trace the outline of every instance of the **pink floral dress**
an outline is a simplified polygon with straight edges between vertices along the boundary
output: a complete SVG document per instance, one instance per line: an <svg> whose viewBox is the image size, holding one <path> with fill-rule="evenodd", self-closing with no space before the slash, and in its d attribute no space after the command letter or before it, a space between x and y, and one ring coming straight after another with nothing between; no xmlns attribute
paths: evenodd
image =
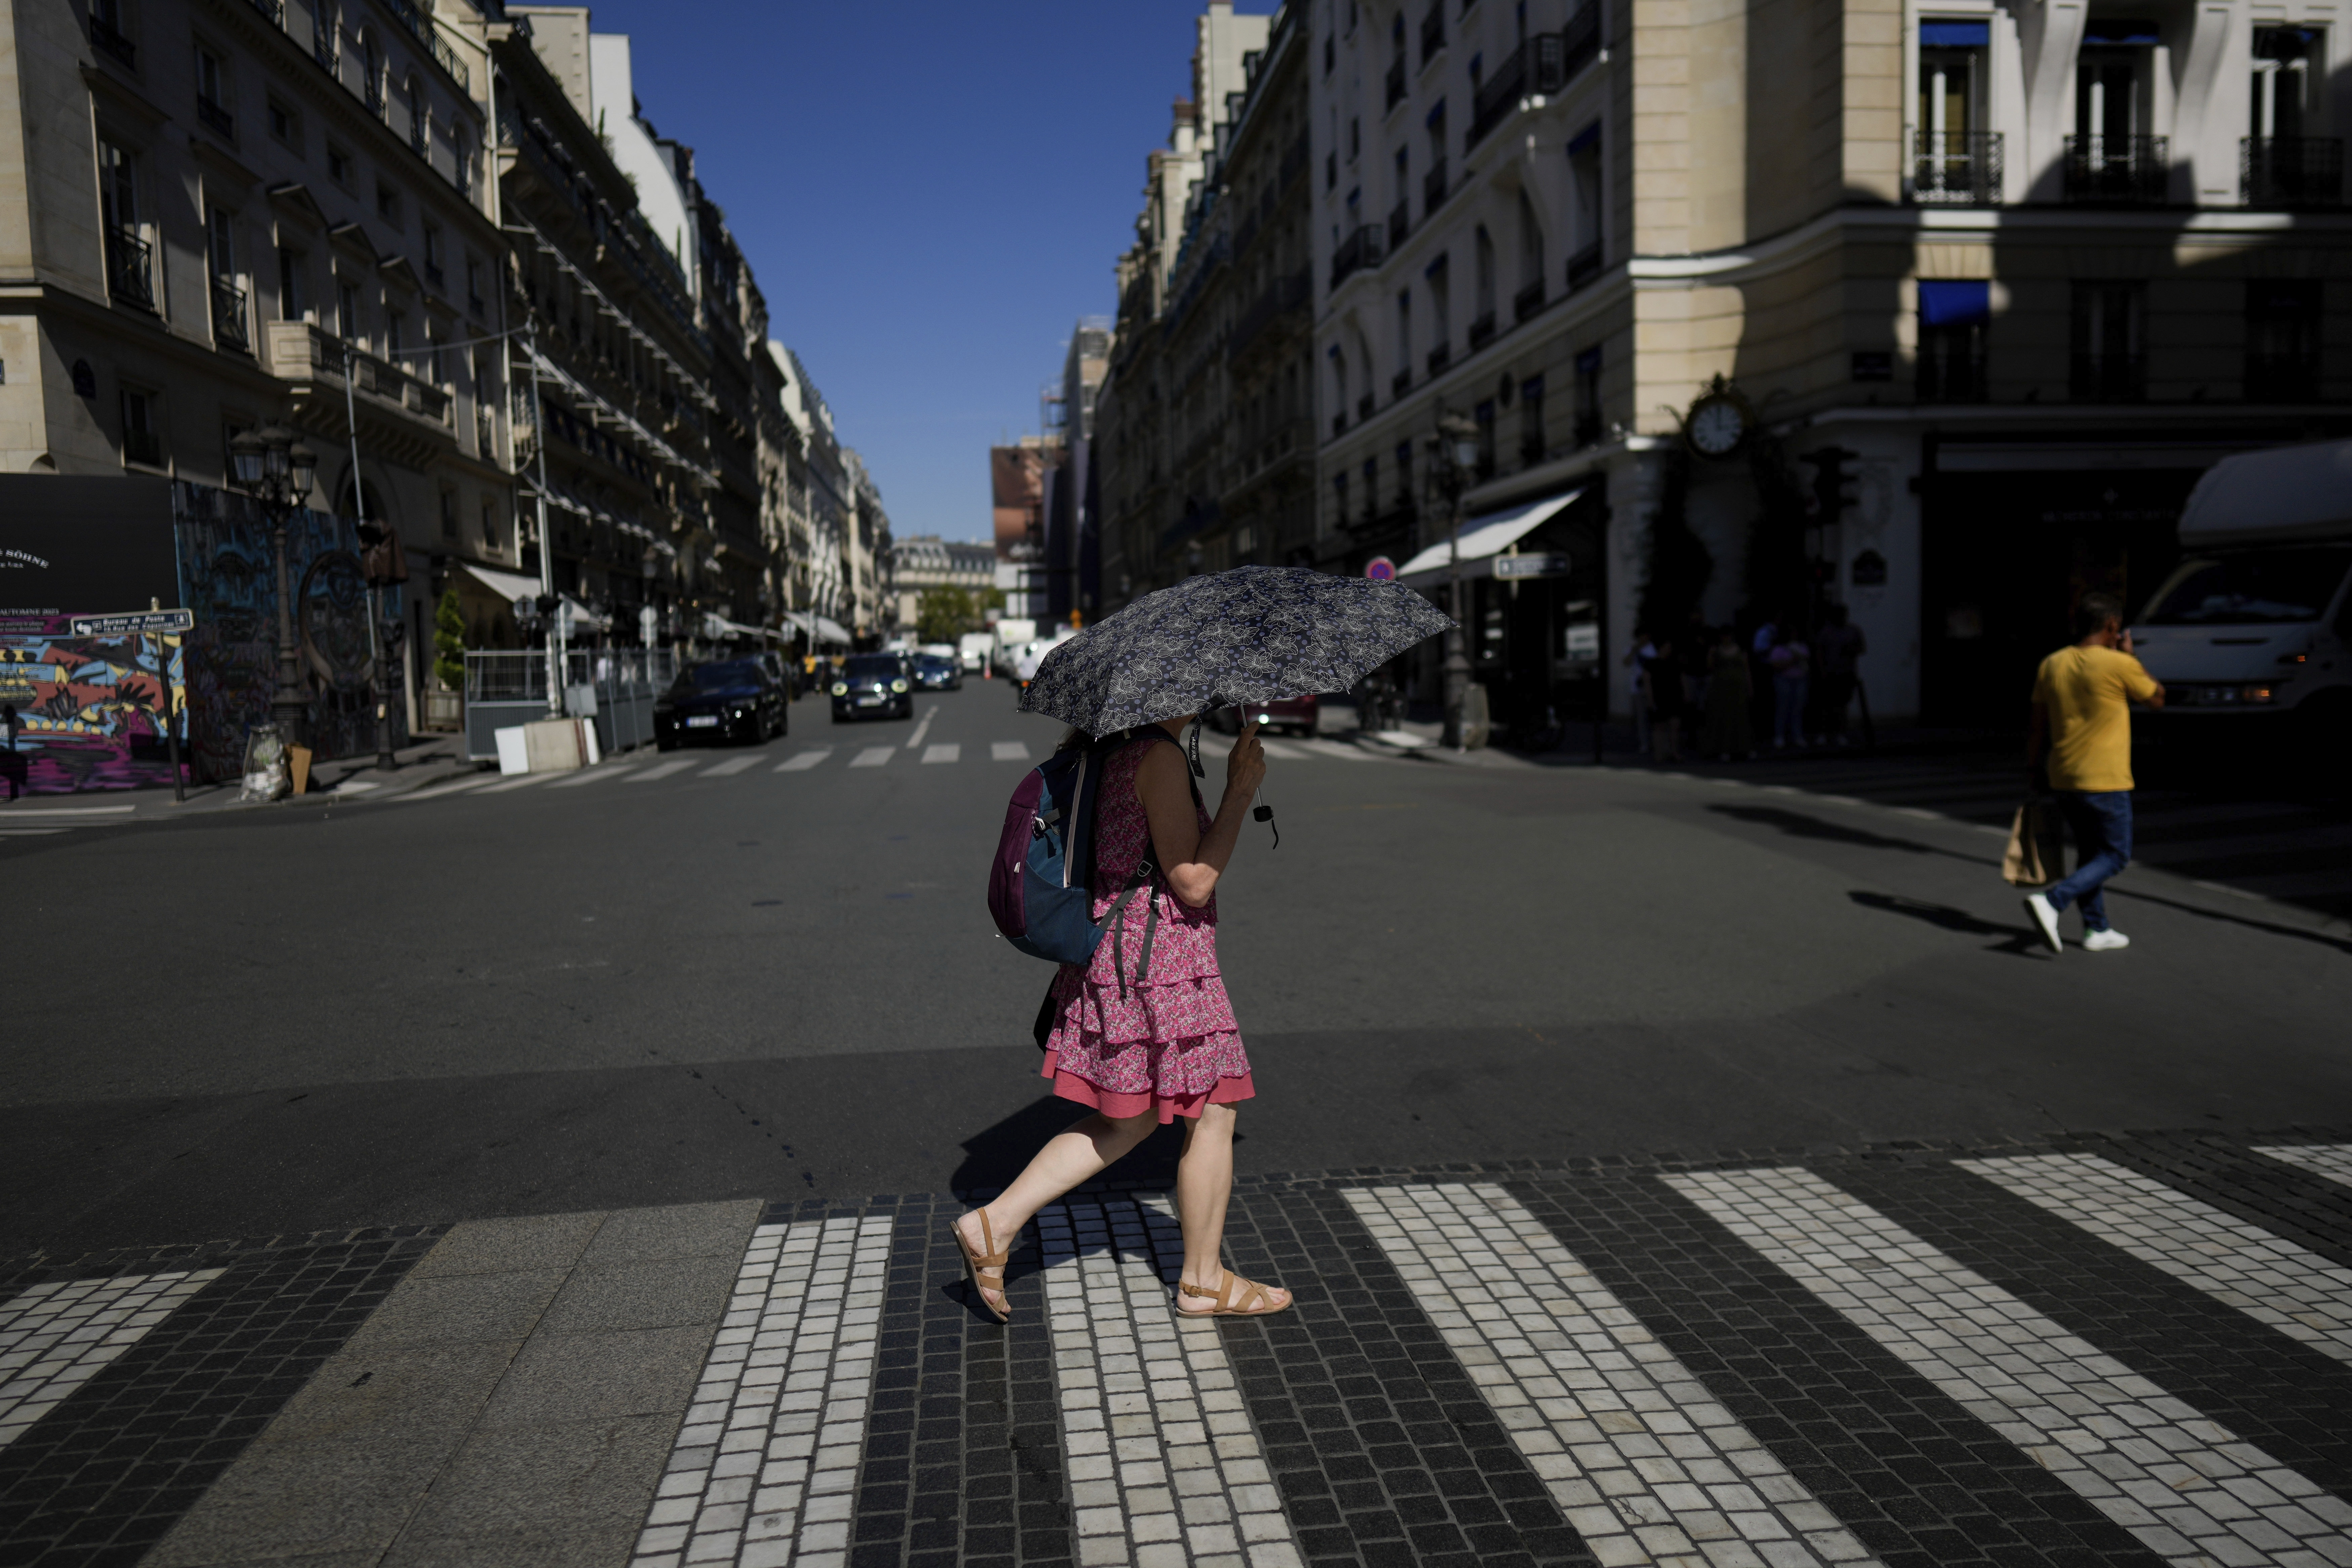
<svg viewBox="0 0 2352 1568"><path fill-rule="evenodd" d="M1054 1082L1055 1094L1123 1120L1153 1110L1163 1125L1178 1115L1197 1117L1204 1104L1239 1101L1254 1097L1248 1062L1219 970L1215 948L1215 899L1196 910L1159 884L1137 894L1128 906L1123 934L1107 932L1087 966L1062 965L1051 989L1058 1016L1047 1038L1042 1075ZM1136 771L1155 742L1137 742L1116 752L1105 764L1097 796L1095 865L1090 887L1094 918L1102 921L1150 842L1148 821L1135 788ZM1157 900L1159 918L1147 972L1140 966L1149 899ZM1195 800L1201 833L1207 834L1212 821Z"/></svg>

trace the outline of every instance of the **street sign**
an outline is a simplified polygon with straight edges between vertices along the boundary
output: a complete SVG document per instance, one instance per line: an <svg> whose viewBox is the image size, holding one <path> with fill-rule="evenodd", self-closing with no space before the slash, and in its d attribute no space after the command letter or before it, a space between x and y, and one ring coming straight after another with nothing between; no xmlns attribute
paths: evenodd
<svg viewBox="0 0 2352 1568"><path fill-rule="evenodd" d="M186 608L113 615L69 617L72 635L79 637L100 637L184 634L193 629L194 613Z"/></svg>
<svg viewBox="0 0 2352 1568"><path fill-rule="evenodd" d="M1393 561L1387 556L1378 556L1371 559L1365 566L1364 574L1370 580L1385 582L1395 580L1396 570Z"/></svg>
<svg viewBox="0 0 2352 1568"><path fill-rule="evenodd" d="M1494 561L1493 574L1499 579L1529 579L1569 575L1571 569L1570 557L1562 552L1547 553L1497 556Z"/></svg>

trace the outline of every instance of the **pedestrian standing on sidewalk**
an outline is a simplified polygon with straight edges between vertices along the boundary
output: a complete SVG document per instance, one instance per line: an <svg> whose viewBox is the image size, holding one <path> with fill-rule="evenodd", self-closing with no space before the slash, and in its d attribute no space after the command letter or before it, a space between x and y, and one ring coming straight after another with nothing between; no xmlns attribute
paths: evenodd
<svg viewBox="0 0 2352 1568"><path fill-rule="evenodd" d="M1642 694L1649 714L1652 761L1663 764L1680 762L1679 741L1685 705L1684 678L1672 639L1657 638L1652 653L1642 661Z"/></svg>
<svg viewBox="0 0 2352 1568"><path fill-rule="evenodd" d="M1628 685L1636 729L1636 752L1645 754L1650 752L1652 742L1652 719L1647 689L1646 671L1649 661L1656 656L1656 647L1647 628L1637 626L1628 650L1621 663L1629 671Z"/></svg>
<svg viewBox="0 0 2352 1568"><path fill-rule="evenodd" d="M2040 667L2032 696L2028 758L2029 778L2038 784L2043 773L2076 846L2076 869L2047 890L2026 894L2023 902L2038 933L2053 954L2063 951L2058 917L2069 906L2079 902L2084 927L2083 948L2093 952L2128 947L2128 938L2109 925L2104 902L2103 885L2126 867L2132 853L2133 817L2129 701L2137 700L2160 710L2165 691L2136 658L2118 598L2095 592L2082 598L2074 620L2078 642L2048 657Z"/></svg>
<svg viewBox="0 0 2352 1568"><path fill-rule="evenodd" d="M1089 1108L1091 1113L1054 1137L1000 1195L956 1221L955 1232L980 1299L999 1320L1008 1320L1003 1272L1014 1238L1036 1213L1131 1152L1158 1125L1187 1121L1175 1194L1186 1253L1176 1310L1183 1316L1265 1315L1288 1308L1290 1292L1233 1276L1222 1264L1222 1237L1232 1184L1235 1104L1255 1096L1250 1068L1217 964L1215 890L1266 768L1255 722L1244 727L1228 757L1225 789L1213 819L1202 806L1177 739L1190 715L1139 729L1104 760L1097 796L1091 910L1097 924L1107 919L1147 852L1160 869L1128 912L1124 931L1140 931L1146 916L1157 915L1156 931L1147 940L1103 940L1087 966L1063 963L1048 994L1053 1022L1042 1070L1056 1096ZM1063 747L1090 743L1074 729Z"/></svg>
<svg viewBox="0 0 2352 1568"><path fill-rule="evenodd" d="M1748 657L1734 628L1727 626L1720 630L1709 656L1710 671L1697 746L1700 754L1727 760L1751 757L1756 747L1749 707L1752 693Z"/></svg>
<svg viewBox="0 0 2352 1568"><path fill-rule="evenodd" d="M1811 673L1811 649L1795 632L1779 636L1767 658L1772 677L1775 703L1774 748L1782 750L1791 744L1802 749L1806 744L1803 722Z"/></svg>
<svg viewBox="0 0 2352 1568"><path fill-rule="evenodd" d="M1816 690L1814 736L1822 744L1846 745L1847 712L1852 704L1858 681L1858 659L1868 650L1863 631L1851 624L1847 606L1834 602L1827 606L1822 626L1813 641Z"/></svg>

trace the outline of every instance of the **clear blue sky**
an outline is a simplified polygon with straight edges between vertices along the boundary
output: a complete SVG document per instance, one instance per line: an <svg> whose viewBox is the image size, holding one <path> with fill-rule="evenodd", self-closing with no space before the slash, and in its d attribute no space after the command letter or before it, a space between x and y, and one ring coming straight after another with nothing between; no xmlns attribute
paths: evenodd
<svg viewBox="0 0 2352 1568"><path fill-rule="evenodd" d="M795 348L833 409L841 437L867 459L897 532L984 540L990 530L986 447L1037 428L1039 387L1058 377L1072 322L1115 310L1114 259L1129 243L1150 149L1165 144L1171 100L1186 94L1199 0L1057 0L1019 5L928 3L899 5L598 0L593 30L631 35L635 94L657 131L696 147L698 171L751 260L779 338ZM1270 12L1272 0L1242 0L1243 13Z"/></svg>

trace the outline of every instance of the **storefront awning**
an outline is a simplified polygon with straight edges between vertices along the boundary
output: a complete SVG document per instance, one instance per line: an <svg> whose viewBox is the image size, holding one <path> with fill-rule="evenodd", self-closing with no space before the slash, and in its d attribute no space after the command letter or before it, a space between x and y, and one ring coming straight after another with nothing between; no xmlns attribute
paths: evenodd
<svg viewBox="0 0 2352 1568"><path fill-rule="evenodd" d="M845 629L829 618L822 616L813 616L807 612L793 612L786 617L788 621L814 641L846 647L854 640Z"/></svg>
<svg viewBox="0 0 2352 1568"><path fill-rule="evenodd" d="M736 622L714 614L706 614L705 622L709 634L715 637L743 637L764 641L768 637L781 635L772 628Z"/></svg>
<svg viewBox="0 0 2352 1568"><path fill-rule="evenodd" d="M1580 486L1533 502L1465 520L1460 534L1460 556L1465 577L1491 576L1493 558L1579 499L1585 491ZM1449 579L1453 558L1451 542L1442 542L1418 552L1398 570L1398 580L1413 588L1433 586Z"/></svg>
<svg viewBox="0 0 2352 1568"><path fill-rule="evenodd" d="M461 569L509 606L520 597L536 598L541 592L541 585L537 578L463 562ZM609 625L604 617L597 615L572 595L562 594L558 596L562 603L570 606L574 628L605 630Z"/></svg>

